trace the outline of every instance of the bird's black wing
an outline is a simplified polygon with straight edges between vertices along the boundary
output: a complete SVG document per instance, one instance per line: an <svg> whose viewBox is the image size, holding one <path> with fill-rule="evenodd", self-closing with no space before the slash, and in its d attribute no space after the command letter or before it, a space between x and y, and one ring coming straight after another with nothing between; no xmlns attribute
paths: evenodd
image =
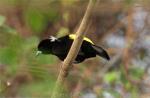
<svg viewBox="0 0 150 98"><path fill-rule="evenodd" d="M81 48L81 50L84 54L86 58L95 57L96 55L95 51L92 46L92 44L86 41L83 41Z"/></svg>
<svg viewBox="0 0 150 98"><path fill-rule="evenodd" d="M108 60L110 60L110 58L107 52L102 48L98 46L94 45L92 45L93 49L95 50L96 54Z"/></svg>
<svg viewBox="0 0 150 98"><path fill-rule="evenodd" d="M53 49L51 50L53 50L53 54L59 57L59 59L64 60L66 57L68 53L73 42L73 40L69 38L68 34L67 36L62 37L58 38L59 42L55 43L55 45L53 45ZM80 50L82 49L80 49L78 54L74 62L75 63L80 63L81 62L85 59L84 55L86 55Z"/></svg>
<svg viewBox="0 0 150 98"><path fill-rule="evenodd" d="M59 54L68 54L68 53L73 42L73 40L69 38L68 34L67 36L62 37L58 38L59 42L55 44L57 44L58 45L54 45L54 49L56 50L53 50ZM83 54L80 50L79 53L80 55L84 55Z"/></svg>
<svg viewBox="0 0 150 98"><path fill-rule="evenodd" d="M52 54L56 55L59 59L64 60L65 59L67 55L69 50L72 43L73 42L69 39L67 38L69 37L66 36L58 38L58 41L54 43L53 47L52 48Z"/></svg>

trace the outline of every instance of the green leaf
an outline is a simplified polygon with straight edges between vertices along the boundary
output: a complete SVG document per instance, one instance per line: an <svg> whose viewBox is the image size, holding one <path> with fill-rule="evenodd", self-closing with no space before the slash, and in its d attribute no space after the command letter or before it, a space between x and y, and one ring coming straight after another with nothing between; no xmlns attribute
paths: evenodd
<svg viewBox="0 0 150 98"><path fill-rule="evenodd" d="M31 28L33 31L38 33L43 31L45 28L47 24L46 23L47 21L43 14L39 11L30 9L31 10L28 10L25 14L25 18L27 23Z"/></svg>
<svg viewBox="0 0 150 98"><path fill-rule="evenodd" d="M0 15L0 27L3 25L6 19L5 17Z"/></svg>
<svg viewBox="0 0 150 98"><path fill-rule="evenodd" d="M139 67L130 69L129 73L130 71L129 75L130 73L133 78L134 79L141 79L141 77L142 77L144 73L144 69L138 68Z"/></svg>
<svg viewBox="0 0 150 98"><path fill-rule="evenodd" d="M10 65L15 64L17 59L16 52L13 50L9 48L0 48L0 63L3 64Z"/></svg>
<svg viewBox="0 0 150 98"><path fill-rule="evenodd" d="M17 31L14 29L6 25L4 25L0 28L1 32L6 33L8 33L13 35L17 35Z"/></svg>
<svg viewBox="0 0 150 98"><path fill-rule="evenodd" d="M107 72L104 78L104 81L108 83L112 83L118 79L118 72L109 72L108 74Z"/></svg>

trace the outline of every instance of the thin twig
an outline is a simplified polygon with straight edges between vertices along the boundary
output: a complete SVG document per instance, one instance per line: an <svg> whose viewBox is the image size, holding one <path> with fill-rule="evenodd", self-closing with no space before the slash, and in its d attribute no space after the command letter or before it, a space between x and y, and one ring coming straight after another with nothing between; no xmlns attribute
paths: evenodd
<svg viewBox="0 0 150 98"><path fill-rule="evenodd" d="M61 94L61 89L68 74L71 67L72 67L72 63L76 57L81 46L85 32L83 32L87 23L87 21L90 15L92 8L93 4L93 0L89 0L89 3L86 11L84 16L78 29L76 33L76 38L74 40L70 50L66 58L63 63L62 67L61 67L59 75L56 82L54 90L52 94L51 98L62 98L64 94Z"/></svg>

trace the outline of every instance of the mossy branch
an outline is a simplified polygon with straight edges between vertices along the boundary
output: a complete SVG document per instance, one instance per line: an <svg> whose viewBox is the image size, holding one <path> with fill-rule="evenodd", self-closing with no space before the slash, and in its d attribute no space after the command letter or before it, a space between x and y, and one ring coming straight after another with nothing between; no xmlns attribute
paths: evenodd
<svg viewBox="0 0 150 98"><path fill-rule="evenodd" d="M79 27L76 33L76 37L75 40L74 40L72 45L66 58L61 66L60 72L56 82L54 90L52 94L51 98L63 98L63 96L61 96L65 94L62 94L61 94L60 90L63 85L66 78L69 72L70 68L72 68L72 64L76 57L82 44L83 38L85 36L85 32L83 32L86 26L87 22L88 19L92 10L93 2L93 0L89 0L89 3L87 7L86 11Z"/></svg>

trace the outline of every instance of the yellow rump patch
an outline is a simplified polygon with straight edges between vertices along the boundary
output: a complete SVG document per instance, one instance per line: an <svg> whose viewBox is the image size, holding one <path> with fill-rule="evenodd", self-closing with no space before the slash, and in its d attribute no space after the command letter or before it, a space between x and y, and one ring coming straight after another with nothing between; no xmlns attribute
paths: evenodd
<svg viewBox="0 0 150 98"><path fill-rule="evenodd" d="M89 38L85 37L84 37L83 41L84 40L92 44L94 44ZM75 34L71 34L70 33L69 38L74 40L76 36Z"/></svg>

